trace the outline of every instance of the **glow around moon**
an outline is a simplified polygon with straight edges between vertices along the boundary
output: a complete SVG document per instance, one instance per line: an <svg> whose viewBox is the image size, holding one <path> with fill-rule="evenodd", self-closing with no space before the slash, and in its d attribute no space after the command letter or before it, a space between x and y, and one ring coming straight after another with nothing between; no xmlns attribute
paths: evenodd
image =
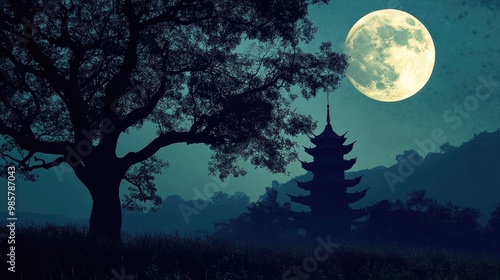
<svg viewBox="0 0 500 280"><path fill-rule="evenodd" d="M375 100L387 102L396 102L410 97L422 89L431 76L435 60L435 49L431 35L420 21L408 13L393 9L377 10L368 14L355 23L349 32L344 45L344 52L350 56L349 66L346 74L351 83L363 94Z"/></svg>

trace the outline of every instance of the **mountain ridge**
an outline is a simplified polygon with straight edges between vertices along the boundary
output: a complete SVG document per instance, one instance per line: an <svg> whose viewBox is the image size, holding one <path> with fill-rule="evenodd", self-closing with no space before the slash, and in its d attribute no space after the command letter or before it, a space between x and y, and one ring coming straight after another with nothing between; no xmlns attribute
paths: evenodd
<svg viewBox="0 0 500 280"><path fill-rule="evenodd" d="M406 200L407 193L419 189L424 189L427 196L435 199L440 203L451 203L464 207L471 207L479 209L483 215L479 220L482 225L486 222L496 203L500 203L500 181L497 175L500 165L500 129L492 132L482 132L474 136L468 141L457 147L446 144L441 146L444 150L428 154L419 162L416 158L410 159L399 156L400 161L388 167L379 166L369 169L360 170L353 172L347 172L345 178L350 179L359 176L363 176L360 183L348 192L359 191L369 187L366 197L355 203L351 204L351 208L362 208L382 199L397 200ZM296 195L308 195L305 191L298 188L295 181L308 181L312 179L312 174L306 173L280 185L279 202L291 202L287 194ZM308 209L292 202L292 207L296 212Z"/></svg>

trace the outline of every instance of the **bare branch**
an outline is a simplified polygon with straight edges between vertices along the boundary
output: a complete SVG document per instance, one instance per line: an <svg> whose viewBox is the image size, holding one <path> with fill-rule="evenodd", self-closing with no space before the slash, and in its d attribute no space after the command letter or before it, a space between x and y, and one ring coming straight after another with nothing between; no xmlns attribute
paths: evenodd
<svg viewBox="0 0 500 280"><path fill-rule="evenodd" d="M59 157L54 160L54 161L47 163L43 160L34 157L35 160L42 161L42 164L35 165L27 167L26 171L31 171L37 169L43 168L44 169L49 169L59 165L64 162L65 162L65 157Z"/></svg>

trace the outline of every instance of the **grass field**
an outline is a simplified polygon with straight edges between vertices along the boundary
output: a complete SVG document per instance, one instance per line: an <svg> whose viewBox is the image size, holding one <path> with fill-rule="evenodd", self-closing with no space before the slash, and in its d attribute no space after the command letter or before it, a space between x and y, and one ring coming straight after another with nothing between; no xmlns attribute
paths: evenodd
<svg viewBox="0 0 500 280"><path fill-rule="evenodd" d="M47 225L42 227L28 226L17 229L16 242L16 273L8 272L8 279L44 280L63 279L107 279L120 280L145 279L149 280L162 279L229 279L233 280L248 279L412 279L500 279L500 258L484 255L471 255L441 250L406 248L394 246L373 246L349 243L340 244L329 253L323 249L319 255L314 248L318 246L264 247L253 244L236 244L206 236L196 236L188 237L160 234L124 235L122 247L103 246L93 247L87 237L85 228L73 226L60 226ZM5 259L6 243L2 242L2 254Z"/></svg>

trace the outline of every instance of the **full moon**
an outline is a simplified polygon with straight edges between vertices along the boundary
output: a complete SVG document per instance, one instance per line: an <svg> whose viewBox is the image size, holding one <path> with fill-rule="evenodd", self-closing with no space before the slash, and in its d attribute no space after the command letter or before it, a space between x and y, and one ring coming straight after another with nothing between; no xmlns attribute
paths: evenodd
<svg viewBox="0 0 500 280"><path fill-rule="evenodd" d="M365 95L376 100L386 102L395 102L409 98L422 89L431 76L435 60L435 49L431 35L422 23L412 15L405 12L393 9L385 9L369 13L356 22L349 32L344 45L344 53L350 56L349 63L346 75L355 88Z"/></svg>

